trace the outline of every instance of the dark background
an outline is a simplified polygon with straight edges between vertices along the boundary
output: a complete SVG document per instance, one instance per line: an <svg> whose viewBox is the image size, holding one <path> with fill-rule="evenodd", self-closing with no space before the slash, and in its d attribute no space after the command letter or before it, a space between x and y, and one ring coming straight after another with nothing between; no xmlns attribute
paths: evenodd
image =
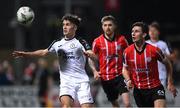
<svg viewBox="0 0 180 108"><path fill-rule="evenodd" d="M70 12L77 14L83 19L80 29L78 32L82 37L89 41L90 45L93 39L98 36L101 32L101 26L100 22L101 18L105 15L111 14L117 18L119 26L119 31L123 34L127 36L129 42L131 43L130 32L130 27L133 22L138 21L144 21L148 23L154 21L158 21L161 26L161 39L168 40L174 48L175 45L177 47L180 40L180 33L179 26L180 20L179 22L180 17L179 13L180 7L177 0L119 0L115 0L118 5L114 7L107 7L111 0L71 0L71 8ZM20 49L35 50L33 49L45 48L55 39L59 38L62 34L62 30L58 23L59 19L65 14L65 0L2 0L0 6L1 17L0 24L1 24L0 28L1 32L0 33L1 37L0 42L0 49L6 50L10 50L17 49L16 44L16 40L15 42L17 29L21 32L23 40L23 46L19 48ZM30 6L34 10L35 14L35 19L31 27L24 27L19 25L15 23L15 18L17 9L21 6L26 6Z"/></svg>

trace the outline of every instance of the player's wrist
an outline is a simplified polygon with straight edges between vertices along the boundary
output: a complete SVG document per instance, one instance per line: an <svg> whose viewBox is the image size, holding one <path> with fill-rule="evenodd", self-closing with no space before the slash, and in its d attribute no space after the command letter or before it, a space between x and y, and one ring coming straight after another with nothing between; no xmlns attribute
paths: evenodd
<svg viewBox="0 0 180 108"><path fill-rule="evenodd" d="M169 78L168 80L168 84L173 84L173 82L172 78Z"/></svg>
<svg viewBox="0 0 180 108"><path fill-rule="evenodd" d="M129 83L127 82L131 81L130 77L129 79L125 79L125 83Z"/></svg>
<svg viewBox="0 0 180 108"><path fill-rule="evenodd" d="M173 83L173 81L167 81L169 82L167 83L172 85Z"/></svg>

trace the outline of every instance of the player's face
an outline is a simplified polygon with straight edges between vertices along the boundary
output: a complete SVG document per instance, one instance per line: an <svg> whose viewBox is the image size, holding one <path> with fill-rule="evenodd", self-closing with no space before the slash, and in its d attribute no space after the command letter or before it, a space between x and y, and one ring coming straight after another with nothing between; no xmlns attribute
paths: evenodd
<svg viewBox="0 0 180 108"><path fill-rule="evenodd" d="M76 29L77 29L76 25L72 23L68 20L64 20L63 23L63 33L66 37L70 38L75 35Z"/></svg>
<svg viewBox="0 0 180 108"><path fill-rule="evenodd" d="M158 38L159 32L155 27L149 27L149 35L151 39L155 39Z"/></svg>
<svg viewBox="0 0 180 108"><path fill-rule="evenodd" d="M133 42L138 42L142 40L143 40L143 39L145 35L145 33L143 33L142 28L139 26L134 26L132 29L131 33Z"/></svg>
<svg viewBox="0 0 180 108"><path fill-rule="evenodd" d="M115 24L111 21L104 21L102 25L102 28L104 32L107 36L111 36L114 32L116 28Z"/></svg>

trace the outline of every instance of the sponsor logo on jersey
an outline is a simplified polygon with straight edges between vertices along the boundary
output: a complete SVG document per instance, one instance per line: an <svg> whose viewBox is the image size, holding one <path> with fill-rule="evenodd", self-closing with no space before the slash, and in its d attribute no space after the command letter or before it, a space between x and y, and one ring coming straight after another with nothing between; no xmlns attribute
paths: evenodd
<svg viewBox="0 0 180 108"><path fill-rule="evenodd" d="M106 56L106 59L112 59L116 57L119 57L119 55L115 54L110 55Z"/></svg>
<svg viewBox="0 0 180 108"><path fill-rule="evenodd" d="M70 45L71 50L72 49L76 48L75 44L73 43L71 44Z"/></svg>
<svg viewBox="0 0 180 108"><path fill-rule="evenodd" d="M60 47L62 47L62 45L57 46Z"/></svg>
<svg viewBox="0 0 180 108"><path fill-rule="evenodd" d="M147 62L149 62L153 59L151 57L147 57Z"/></svg>
<svg viewBox="0 0 180 108"><path fill-rule="evenodd" d="M139 72L149 72L151 70L147 68L137 68L136 71Z"/></svg>

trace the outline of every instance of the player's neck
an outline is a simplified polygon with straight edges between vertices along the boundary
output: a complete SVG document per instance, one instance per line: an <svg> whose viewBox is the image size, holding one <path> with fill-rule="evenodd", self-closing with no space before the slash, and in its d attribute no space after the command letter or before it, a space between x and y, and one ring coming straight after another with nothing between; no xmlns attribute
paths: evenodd
<svg viewBox="0 0 180 108"><path fill-rule="evenodd" d="M110 35L104 34L104 35L107 39L112 41L114 38L114 33L113 33Z"/></svg>
<svg viewBox="0 0 180 108"><path fill-rule="evenodd" d="M135 46L138 51L141 52L143 49L144 44L145 46L145 40L141 40L137 42L135 42Z"/></svg>
<svg viewBox="0 0 180 108"><path fill-rule="evenodd" d="M159 41L159 37L157 36L155 37L150 38L151 42L155 42L154 43Z"/></svg>
<svg viewBox="0 0 180 108"><path fill-rule="evenodd" d="M67 36L65 35L64 39L66 40L70 40L74 38L75 36L75 34Z"/></svg>
<svg viewBox="0 0 180 108"><path fill-rule="evenodd" d="M159 41L159 39L157 38L152 39L154 38L149 39L152 40L150 41L154 43Z"/></svg>

